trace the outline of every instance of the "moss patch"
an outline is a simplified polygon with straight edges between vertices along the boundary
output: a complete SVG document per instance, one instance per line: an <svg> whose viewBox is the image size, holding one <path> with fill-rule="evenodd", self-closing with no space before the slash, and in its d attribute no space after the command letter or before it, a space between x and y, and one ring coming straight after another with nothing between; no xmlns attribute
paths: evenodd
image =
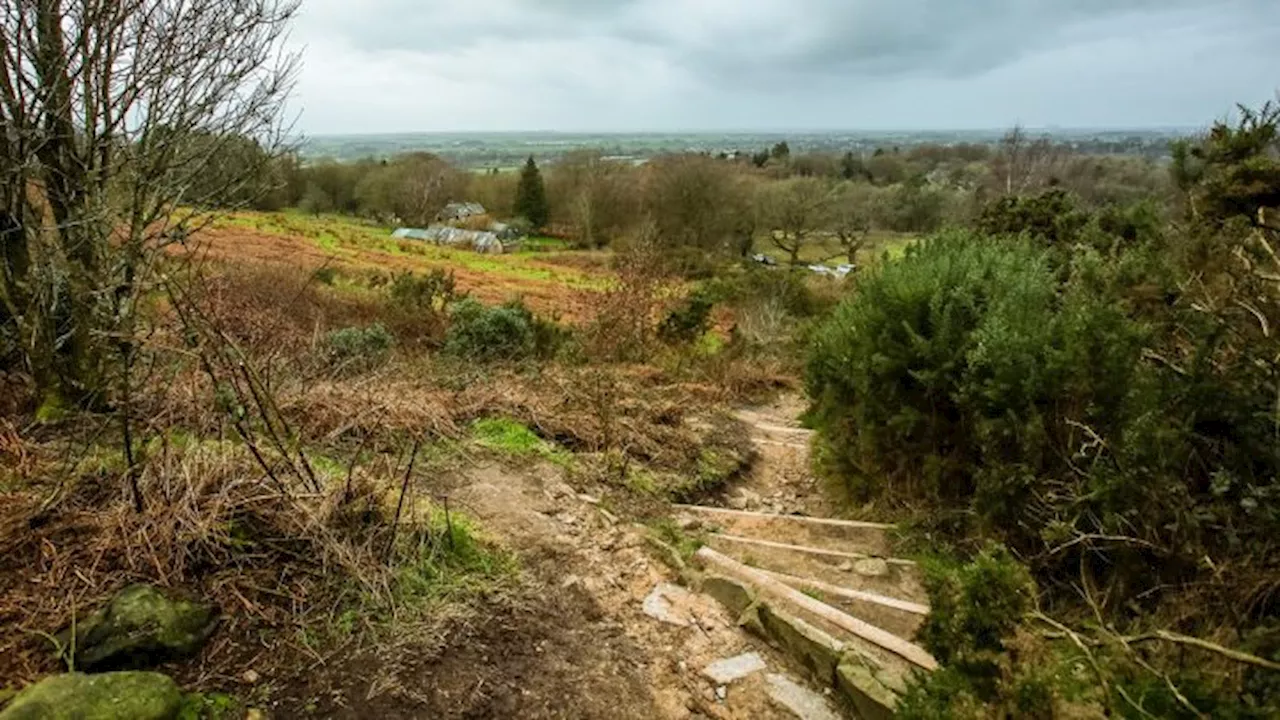
<svg viewBox="0 0 1280 720"><path fill-rule="evenodd" d="M183 702L182 694L174 681L165 675L147 672L124 672L93 675L73 673L50 677L26 689L0 714L0 720L118 720L122 718L133 720L172 720L177 717Z"/></svg>
<svg viewBox="0 0 1280 720"><path fill-rule="evenodd" d="M119 592L108 604L77 625L74 632L74 661L77 668L93 670L112 669L134 669L156 665L168 659L193 655L202 647L216 625L217 613L213 607L172 597L151 586L133 585ZM72 629L60 633L59 641L66 650L71 650Z"/></svg>

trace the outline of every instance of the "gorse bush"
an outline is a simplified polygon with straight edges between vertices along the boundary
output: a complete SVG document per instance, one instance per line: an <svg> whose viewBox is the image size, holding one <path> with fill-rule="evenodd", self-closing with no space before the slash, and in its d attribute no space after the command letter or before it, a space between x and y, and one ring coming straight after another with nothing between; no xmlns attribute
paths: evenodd
<svg viewBox="0 0 1280 720"><path fill-rule="evenodd" d="M399 307L411 311L432 313L445 311L459 297L454 274L437 268L425 275L419 276L411 272L398 273L392 278L389 291L392 302Z"/></svg>
<svg viewBox="0 0 1280 720"><path fill-rule="evenodd" d="M333 331L324 336L322 345L328 365L332 370L342 373L359 373L374 369L385 363L395 342L394 338L388 330L379 323L364 328L356 327L344 328Z"/></svg>
<svg viewBox="0 0 1280 720"><path fill-rule="evenodd" d="M434 347L442 341L448 324L450 307L463 296L457 289L453 272L435 269L424 275L418 275L412 272L394 273L386 287L389 302L385 314L387 321L397 337L407 342L414 341Z"/></svg>
<svg viewBox="0 0 1280 720"><path fill-rule="evenodd" d="M468 298L456 304L452 310L444 347L445 352L453 356L480 361L512 361L553 357L566 340L569 333L554 322L538 318L520 300L493 307L486 306L476 300Z"/></svg>
<svg viewBox="0 0 1280 720"><path fill-rule="evenodd" d="M1035 586L1026 568L1003 547L992 545L979 552L972 562L956 568L942 564L926 565L926 588L929 595L931 612L917 635L924 645L941 663L952 666L974 678L992 678L997 671L996 657L1006 650L1006 640L1012 636L1034 604Z"/></svg>
<svg viewBox="0 0 1280 720"><path fill-rule="evenodd" d="M859 495L874 493L880 480L951 503L980 499L985 520L1000 524L1015 514L1027 478L1057 460L1053 442L1065 431L1051 410L1070 394L1081 412L1070 420L1090 422L1123 395L1130 381L1140 329L1126 322L1119 312L1081 292L1060 296L1046 253L1027 241L997 242L965 232L940 235L908 251L907 257L863 279L856 295L837 309L832 318L815 332L806 376L817 419L839 468L858 485Z"/></svg>
<svg viewBox="0 0 1280 720"><path fill-rule="evenodd" d="M714 304L705 292L695 291L680 305L671 311L658 326L658 337L665 342L674 344L683 343L691 343L705 335L710 328L711 314Z"/></svg>
<svg viewBox="0 0 1280 720"><path fill-rule="evenodd" d="M1179 187L1187 196L1187 218L1177 225L1162 225L1159 211L1141 204L1082 211L1065 192L1007 199L987 208L976 232L949 232L922 242L903 257L860 278L858 288L813 335L805 377L826 466L862 498L884 497L945 520L956 539L995 538L1028 564L1046 604L1081 609L1094 623L1095 667L1103 693L1094 699L1125 715L1262 717L1280 711L1280 684L1257 680L1257 663L1247 673L1211 654L1136 653L1120 635L1166 624L1191 635L1225 637L1266 657L1277 657L1280 614L1280 334L1279 225L1272 220L1280 203L1280 111L1246 112L1238 128L1221 124L1174 163ZM975 680L974 656L1000 655L1001 629L971 622L999 605L998 598L969 594L965 571L935 590L924 638L949 668L911 701L925 715L939 707L993 702L994 690ZM1019 701L1044 696L1044 678L1003 675L999 704L1020 717ZM993 591L1015 578L997 558L980 556L973 569Z"/></svg>
<svg viewBox="0 0 1280 720"><path fill-rule="evenodd" d="M805 280L805 274L754 267L749 267L734 273L721 275L705 283L702 292L713 303L739 307L752 305L763 300L779 304L787 313L797 318L809 318L830 310L834 306L828 297L816 292Z"/></svg>
<svg viewBox="0 0 1280 720"><path fill-rule="evenodd" d="M1056 689L1046 676L1053 668L1038 666L1024 658L1007 658L1006 653L1034 604L1036 589L1027 569L1002 546L989 545L977 553L971 562L958 564L937 560L924 564L931 611L916 637L944 666L943 670L915 678L898 708L898 717L917 719L992 717L991 706L1004 708L1009 717L1050 717Z"/></svg>

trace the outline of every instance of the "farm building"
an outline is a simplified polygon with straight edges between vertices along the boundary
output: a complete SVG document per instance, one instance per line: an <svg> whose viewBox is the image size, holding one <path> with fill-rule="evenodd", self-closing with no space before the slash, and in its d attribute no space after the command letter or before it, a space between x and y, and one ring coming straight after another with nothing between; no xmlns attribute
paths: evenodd
<svg viewBox="0 0 1280 720"><path fill-rule="evenodd" d="M437 219L440 222L458 222L485 215L487 211L480 203L467 202L469 203L450 203L438 214Z"/></svg>
<svg viewBox="0 0 1280 720"><path fill-rule="evenodd" d="M462 229L441 225L434 225L425 229L411 228L401 228L394 231L393 237L400 239L409 239L418 240L441 246L471 249L481 253L506 253L507 247L495 232Z"/></svg>

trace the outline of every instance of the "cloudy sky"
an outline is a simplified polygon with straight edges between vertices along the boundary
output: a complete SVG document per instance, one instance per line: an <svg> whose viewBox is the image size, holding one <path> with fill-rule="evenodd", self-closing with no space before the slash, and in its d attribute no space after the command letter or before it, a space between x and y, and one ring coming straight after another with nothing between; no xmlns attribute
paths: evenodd
<svg viewBox="0 0 1280 720"><path fill-rule="evenodd" d="M310 134L421 131L561 130L568 131L1000 128L1011 125L1080 127L1199 126L1228 113L1238 100L1254 105L1275 97L1280 85L1280 0L305 0L291 41L305 53L296 99L301 129Z"/></svg>

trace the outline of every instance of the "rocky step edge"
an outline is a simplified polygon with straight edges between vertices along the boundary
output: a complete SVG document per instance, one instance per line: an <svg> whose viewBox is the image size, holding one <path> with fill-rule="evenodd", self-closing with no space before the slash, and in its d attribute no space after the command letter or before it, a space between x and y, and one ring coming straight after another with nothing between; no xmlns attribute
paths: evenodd
<svg viewBox="0 0 1280 720"><path fill-rule="evenodd" d="M890 632L803 593L760 570L745 565L706 546L697 552L692 560L702 573L691 578L700 591L712 596L738 617L740 624L772 644L808 670L816 680L831 687L859 718L891 718L907 682L915 672L933 672L938 663L926 650Z"/></svg>

